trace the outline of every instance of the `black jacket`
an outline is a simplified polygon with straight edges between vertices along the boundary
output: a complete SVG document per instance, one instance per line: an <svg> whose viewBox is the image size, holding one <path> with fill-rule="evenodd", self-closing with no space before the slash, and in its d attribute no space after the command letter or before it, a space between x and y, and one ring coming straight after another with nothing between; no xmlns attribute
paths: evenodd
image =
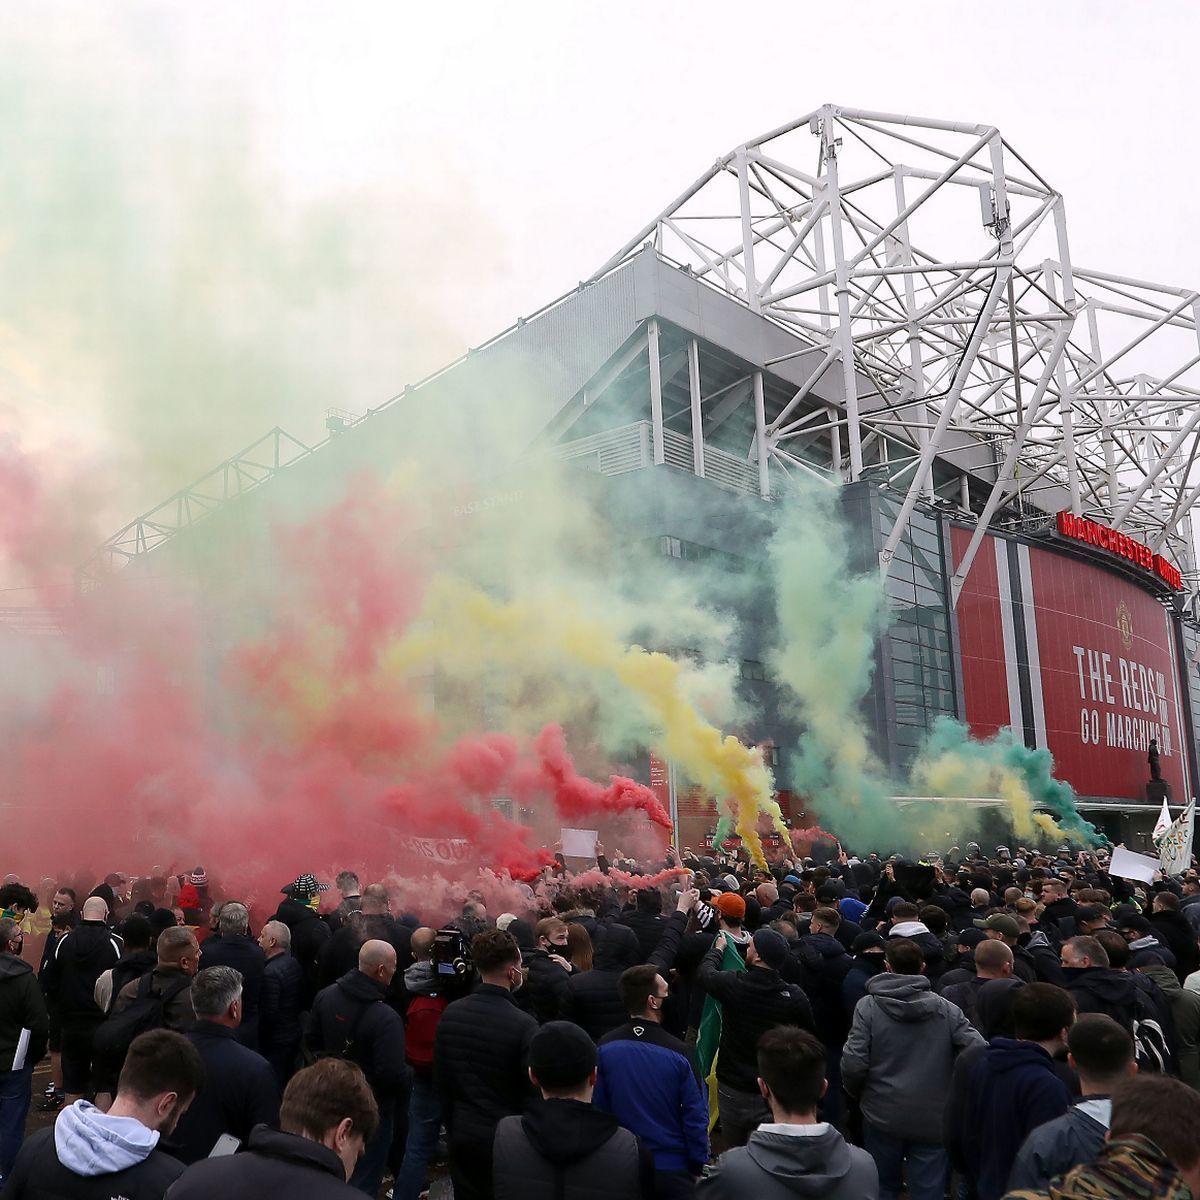
<svg viewBox="0 0 1200 1200"><path fill-rule="evenodd" d="M597 1042L608 1032L626 1023L630 1015L619 997L618 984L621 974L629 967L647 961L665 975L673 963L687 924L686 914L675 912L667 921L657 947L648 960L641 959L635 934L624 925L608 925L595 953L592 970L570 976L561 1011L563 1018L578 1024Z"/></svg>
<svg viewBox="0 0 1200 1200"><path fill-rule="evenodd" d="M355 968L318 994L314 1002L307 1029L307 1043L315 1054L349 1059L361 1067L381 1105L407 1092L411 1082L411 1071L406 1061L403 1019L385 1002L386 988Z"/></svg>
<svg viewBox="0 0 1200 1200"><path fill-rule="evenodd" d="M527 971L526 981L518 995L518 1004L541 1024L557 1019L567 1002L571 974L553 961L546 950L534 949L523 956L523 964Z"/></svg>
<svg viewBox="0 0 1200 1200"><path fill-rule="evenodd" d="M389 999L398 1005L402 999L403 973L412 962L411 944L411 930L395 921L389 914L368 914L354 911L326 943L320 952L318 966L319 987L326 987L357 967L360 948L368 940L382 940L391 944L397 953L397 971L389 991Z"/></svg>
<svg viewBox="0 0 1200 1200"><path fill-rule="evenodd" d="M5 1200L112 1200L115 1196L129 1200L161 1200L168 1188L183 1172L183 1164L164 1151L156 1148L141 1162L122 1170L87 1176L76 1174L61 1163L56 1152L53 1126L37 1131L27 1138L18 1155L12 1171L5 1179L2 1193Z"/></svg>
<svg viewBox="0 0 1200 1200"><path fill-rule="evenodd" d="M294 1047L301 1041L303 1030L301 1019L303 994L305 985L303 969L298 961L289 954L281 953L267 960L260 998L260 1025L259 1034L260 1046L263 1050Z"/></svg>
<svg viewBox="0 0 1200 1200"><path fill-rule="evenodd" d="M278 1124L280 1095L274 1070L262 1056L242 1045L235 1039L233 1030L206 1020L199 1020L185 1035L198 1051L204 1065L204 1082L168 1141L167 1148L187 1165L208 1156L219 1137L226 1132L244 1142L257 1124Z"/></svg>
<svg viewBox="0 0 1200 1200"><path fill-rule="evenodd" d="M785 983L778 971L762 966L755 966L744 972L724 971L720 969L723 953L715 944L700 965L699 981L709 994L722 1003L722 1029L717 1061L717 1078L720 1083L739 1091L757 1093L757 1044L760 1036L769 1029L782 1025L793 1025L811 1031L815 1030L809 999L798 985Z"/></svg>
<svg viewBox="0 0 1200 1200"><path fill-rule="evenodd" d="M48 964L43 984L47 999L63 1021L89 1020L97 1022L103 1017L94 999L95 984L100 975L118 962L122 952L121 942L103 921L83 920L59 942L52 962Z"/></svg>
<svg viewBox="0 0 1200 1200"><path fill-rule="evenodd" d="M110 1009L116 998L127 984L153 970L158 962L155 950L148 949L134 952L123 957L111 968L112 978Z"/></svg>
<svg viewBox="0 0 1200 1200"><path fill-rule="evenodd" d="M22 1069L25 1065L37 1063L45 1054L48 1032L48 1016L43 994L30 964L12 954L0 952L0 1073ZM25 1032L29 1039L23 1044Z"/></svg>
<svg viewBox="0 0 1200 1200"><path fill-rule="evenodd" d="M614 1116L577 1100L535 1100L523 1116L510 1115L499 1122L494 1140L493 1183L495 1200L611 1200L615 1197L650 1200L655 1196L653 1160L631 1132L619 1126Z"/></svg>
<svg viewBox="0 0 1200 1200"><path fill-rule="evenodd" d="M817 1034L828 1047L838 1046L845 1040L851 1022L846 1012L842 992L842 984L854 961L839 941L829 933L805 935L798 940L797 953L803 968L803 986L811 1002Z"/></svg>
<svg viewBox="0 0 1200 1200"><path fill-rule="evenodd" d="M301 965L305 973L304 1009L309 1008L318 989L318 960L322 950L331 937L330 927L311 907L289 897L281 902L273 918L288 926L291 934L291 953Z"/></svg>
<svg viewBox="0 0 1200 1200"><path fill-rule="evenodd" d="M636 910L623 914L619 919L618 923L631 929L637 938L640 961L646 961L653 953L666 928L667 918L660 914L647 911Z"/></svg>
<svg viewBox="0 0 1200 1200"><path fill-rule="evenodd" d="M203 1160L190 1167L167 1193L169 1200L262 1200L266 1197L286 1200L361 1200L362 1193L346 1184L342 1162L333 1151L310 1139L260 1126L252 1131L244 1149L235 1155Z"/></svg>
<svg viewBox="0 0 1200 1200"><path fill-rule="evenodd" d="M245 935L235 934L222 934L218 939L209 938L202 944L200 967L204 968L221 965L236 969L243 977L243 1019L236 1036L239 1042L253 1050L258 1048L261 994L266 964L265 954L256 941Z"/></svg>
<svg viewBox="0 0 1200 1200"><path fill-rule="evenodd" d="M1127 1032L1131 1032L1136 1013L1137 996L1134 979L1129 973L1109 968L1090 967L1086 968L1065 968L1066 987L1074 998L1079 1013L1102 1013L1115 1019Z"/></svg>
<svg viewBox="0 0 1200 1200"><path fill-rule="evenodd" d="M1196 936L1188 920L1179 912L1163 911L1154 913L1148 918L1155 936L1170 949L1176 960L1174 971L1182 984L1188 975L1200 968L1200 953L1198 949Z"/></svg>
<svg viewBox="0 0 1200 1200"><path fill-rule="evenodd" d="M503 1117L521 1113L531 1095L527 1074L529 1044L538 1028L537 1021L519 1009L507 989L483 983L473 993L450 1004L438 1024L433 1061L433 1082L447 1109L447 1124L452 1144L491 1146L497 1125Z"/></svg>

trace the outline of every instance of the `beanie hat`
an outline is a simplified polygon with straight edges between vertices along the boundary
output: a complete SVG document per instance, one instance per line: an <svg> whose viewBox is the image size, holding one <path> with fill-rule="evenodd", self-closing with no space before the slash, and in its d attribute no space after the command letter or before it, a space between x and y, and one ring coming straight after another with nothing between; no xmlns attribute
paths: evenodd
<svg viewBox="0 0 1200 1200"><path fill-rule="evenodd" d="M544 1025L534 1034L529 1047L529 1066L541 1087L554 1090L576 1086L584 1083L595 1068L597 1060L596 1048L590 1037L577 1025L566 1021L551 1021Z"/></svg>
<svg viewBox="0 0 1200 1200"><path fill-rule="evenodd" d="M209 881L207 874L203 867L198 866L190 873L189 882L196 888L207 886Z"/></svg>
<svg viewBox="0 0 1200 1200"><path fill-rule="evenodd" d="M728 919L739 921L745 920L746 908L745 900L738 894L731 892L726 892L716 897L713 902L713 906L724 916Z"/></svg>
<svg viewBox="0 0 1200 1200"><path fill-rule="evenodd" d="M752 939L755 950L758 956L766 966L778 970L786 960L788 952L788 945L786 939L778 932L768 927L755 932Z"/></svg>
<svg viewBox="0 0 1200 1200"><path fill-rule="evenodd" d="M731 891L737 892L740 888L739 882L736 876L732 874L727 874L723 877L722 882L725 888Z"/></svg>
<svg viewBox="0 0 1200 1200"><path fill-rule="evenodd" d="M869 951L881 951L885 949L885 943L883 937L877 933L870 931L859 934L854 940L851 947L853 955L860 955Z"/></svg>
<svg viewBox="0 0 1200 1200"><path fill-rule="evenodd" d="M309 900L321 892L329 890L330 885L319 883L312 874L303 874L281 890L283 894L289 895L298 900Z"/></svg>
<svg viewBox="0 0 1200 1200"><path fill-rule="evenodd" d="M867 905L860 900L854 897L847 896L838 902L838 910L843 918L854 923L858 922L859 918L867 911Z"/></svg>

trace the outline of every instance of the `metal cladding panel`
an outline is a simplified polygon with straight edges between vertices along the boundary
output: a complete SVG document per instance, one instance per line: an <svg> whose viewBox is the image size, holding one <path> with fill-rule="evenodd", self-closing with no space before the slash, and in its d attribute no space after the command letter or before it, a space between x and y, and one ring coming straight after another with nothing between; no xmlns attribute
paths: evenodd
<svg viewBox="0 0 1200 1200"><path fill-rule="evenodd" d="M1000 728L1014 723L1006 680L1006 668L1001 605L996 557L991 551L994 539L990 538L977 555L960 594L956 610L966 719L973 737L992 737ZM953 562L959 564L970 538L970 530L954 527L950 530Z"/></svg>
<svg viewBox="0 0 1200 1200"><path fill-rule="evenodd" d="M1178 804L1188 798L1185 739L1170 616L1148 591L1121 575L1063 553L988 535L976 558L959 599L958 617L966 718L975 736L988 736L1007 723L1030 744L1049 749L1055 759L1055 774L1084 796L1146 801L1148 739L1158 738L1162 774ZM961 561L971 530L956 527L951 530L954 562Z"/></svg>

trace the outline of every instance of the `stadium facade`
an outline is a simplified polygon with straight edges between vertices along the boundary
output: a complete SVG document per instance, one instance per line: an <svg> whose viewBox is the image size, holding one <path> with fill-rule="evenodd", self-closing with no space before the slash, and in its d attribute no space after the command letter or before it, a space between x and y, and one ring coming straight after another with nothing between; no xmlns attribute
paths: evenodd
<svg viewBox="0 0 1200 1200"><path fill-rule="evenodd" d="M331 417L329 441L309 448L278 430L113 536L87 568L87 577L137 558L276 476L340 472L402 451L407 405L449 403L465 389L502 401L506 386L543 398L533 442L589 473L599 509L632 539L649 540L684 573L715 558L731 567L764 554L777 497L790 479L809 476L840 482L851 566L881 573L891 611L864 712L877 752L898 778L937 717L955 716L984 737L1007 725L1029 746L1049 748L1088 816L1115 838L1139 846L1159 809L1162 792L1148 787L1148 745L1154 737L1172 804L1183 805L1196 789L1200 638L1192 510L1200 494L1200 298L1193 292L1072 266L1064 200L992 127L826 107L725 154L580 287L362 418ZM766 745L794 820L813 816L789 790L789 751L797 732L763 667L771 635L751 597L743 614L742 682L761 716L746 738ZM682 839L694 845L713 821L703 797L681 797Z"/></svg>

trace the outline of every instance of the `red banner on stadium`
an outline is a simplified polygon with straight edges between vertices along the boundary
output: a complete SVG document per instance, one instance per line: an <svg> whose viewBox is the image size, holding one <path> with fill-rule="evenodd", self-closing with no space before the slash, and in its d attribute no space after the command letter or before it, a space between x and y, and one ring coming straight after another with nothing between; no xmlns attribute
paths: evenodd
<svg viewBox="0 0 1200 1200"><path fill-rule="evenodd" d="M988 535L982 544L960 595L957 610L966 718L973 734L984 738L1008 724L1028 742L1052 751L1057 774L1082 795L1144 801L1150 738L1157 739L1162 773L1177 804L1187 800L1177 667L1169 615L1148 591L1118 574L1067 555ZM955 527L950 534L956 566L964 552L972 531Z"/></svg>

